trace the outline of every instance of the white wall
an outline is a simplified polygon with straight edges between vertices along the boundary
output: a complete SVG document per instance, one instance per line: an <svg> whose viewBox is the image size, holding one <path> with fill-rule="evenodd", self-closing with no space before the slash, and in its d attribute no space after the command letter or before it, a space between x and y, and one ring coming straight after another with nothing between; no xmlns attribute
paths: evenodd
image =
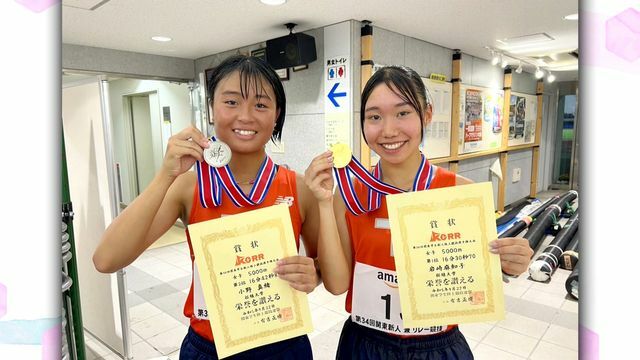
<svg viewBox="0 0 640 360"><path fill-rule="evenodd" d="M63 126L71 199L75 215L74 220L75 255L78 266L78 282L80 290L83 323L85 328L114 349L122 353L123 349L116 280L115 275L105 275L96 271L92 262L92 256L106 227L112 220L109 188L100 97L99 84L97 80L87 84L64 88L62 94L62 108Z"/></svg>
<svg viewBox="0 0 640 360"><path fill-rule="evenodd" d="M129 149L126 137L124 109L124 96L135 94L156 92L157 96L150 95L149 98L152 123L151 128L152 138L150 150L153 154L155 171L157 172L161 165L168 138L163 136L161 115L163 106L169 106L171 115L171 133L175 134L191 124L192 116L188 84L183 83L179 84L165 81L129 79L119 79L109 82L109 91L111 118L113 132L114 154L114 161L120 163L123 201L128 204L132 200L132 191L128 185L129 173L129 161L128 153Z"/></svg>

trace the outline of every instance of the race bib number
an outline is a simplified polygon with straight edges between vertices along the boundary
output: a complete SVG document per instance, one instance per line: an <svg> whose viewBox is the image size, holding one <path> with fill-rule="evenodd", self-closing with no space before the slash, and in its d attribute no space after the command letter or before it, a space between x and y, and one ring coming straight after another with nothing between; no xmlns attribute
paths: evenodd
<svg viewBox="0 0 640 360"><path fill-rule="evenodd" d="M356 323L377 330L398 335L428 335L438 333L446 330L447 326L437 325L426 328L404 328L403 326L397 277L395 272L356 262L354 270L354 274L351 319Z"/></svg>
<svg viewBox="0 0 640 360"><path fill-rule="evenodd" d="M199 272L196 264L194 260L193 264L194 282L194 290L193 294L194 298L193 301L194 311L194 315L197 319L204 320L209 320L208 315L207 307L206 306L199 276Z"/></svg>

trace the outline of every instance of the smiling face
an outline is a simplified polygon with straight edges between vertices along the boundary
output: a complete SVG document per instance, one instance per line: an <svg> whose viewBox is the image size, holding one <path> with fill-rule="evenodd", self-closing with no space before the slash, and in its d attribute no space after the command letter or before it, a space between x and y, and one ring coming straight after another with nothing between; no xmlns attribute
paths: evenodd
<svg viewBox="0 0 640 360"><path fill-rule="evenodd" d="M371 92L364 107L364 114L363 133L370 148L386 161L395 164L400 164L418 151L421 140L422 129L431 116L430 106L424 112L424 119L420 118L419 112L408 102L400 97L397 89L392 89L383 82L377 85Z"/></svg>
<svg viewBox="0 0 640 360"><path fill-rule="evenodd" d="M260 77L248 78L241 82L240 71L234 71L220 81L215 89L212 102L212 110L216 137L229 145L233 152L250 153L261 151L273 134L279 112L277 108L275 94L268 82Z"/></svg>

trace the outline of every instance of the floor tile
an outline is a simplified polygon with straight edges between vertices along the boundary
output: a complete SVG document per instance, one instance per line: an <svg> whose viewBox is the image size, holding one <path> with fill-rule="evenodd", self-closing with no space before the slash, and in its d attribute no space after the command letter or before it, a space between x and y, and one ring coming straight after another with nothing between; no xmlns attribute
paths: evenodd
<svg viewBox="0 0 640 360"><path fill-rule="evenodd" d="M514 331L524 335L539 339L543 336L549 326L549 323L533 319L511 312L507 312L505 320L498 322L497 325L502 328Z"/></svg>
<svg viewBox="0 0 640 360"><path fill-rule="evenodd" d="M507 310L514 313L545 322L551 323L557 315L558 309L532 301L505 296L505 303L508 303Z"/></svg>
<svg viewBox="0 0 640 360"><path fill-rule="evenodd" d="M468 344L470 349L473 351L473 349L480 343L477 341L473 340L469 338L466 338L466 340Z"/></svg>
<svg viewBox="0 0 640 360"><path fill-rule="evenodd" d="M557 282L553 281L547 283L539 282L535 282L535 284L532 284L530 288L532 289L539 290L539 291L556 295L558 298L563 298L566 293L566 289L564 283L565 282Z"/></svg>
<svg viewBox="0 0 640 360"><path fill-rule="evenodd" d="M181 324L177 327L171 329L157 335L146 340L147 342L163 355L168 355L178 350L179 350L183 340L187 333L187 327Z"/></svg>
<svg viewBox="0 0 640 360"><path fill-rule="evenodd" d="M346 312L345 307L345 305L346 293L341 295L335 296L336 297L332 300L331 300L323 305L318 305L324 307L337 313L346 316L350 315Z"/></svg>
<svg viewBox="0 0 640 360"><path fill-rule="evenodd" d="M127 294L127 306L130 308L141 304L146 302L146 300L142 298L138 295L135 293L129 293L131 294Z"/></svg>
<svg viewBox="0 0 640 360"><path fill-rule="evenodd" d="M522 360L527 358L521 357L504 351L491 346L480 343L473 350L474 360Z"/></svg>
<svg viewBox="0 0 640 360"><path fill-rule="evenodd" d="M151 317L159 314L163 312L162 310L150 303L146 302L139 305L135 306L129 308L129 314L130 324L134 324L141 321L145 320Z"/></svg>
<svg viewBox="0 0 640 360"><path fill-rule="evenodd" d="M142 290L136 293L138 295L144 299L149 301L163 297L174 293L180 291L167 284L161 284L159 285L153 286L147 289Z"/></svg>
<svg viewBox="0 0 640 360"><path fill-rule="evenodd" d="M503 290L504 294L512 297L519 298L530 288L528 287L522 286L514 284L505 284L503 288Z"/></svg>
<svg viewBox="0 0 640 360"><path fill-rule="evenodd" d="M566 328L574 330L578 330L579 321L579 317L577 313L561 310L553 321L553 324Z"/></svg>
<svg viewBox="0 0 640 360"><path fill-rule="evenodd" d="M318 307L311 315L314 328L315 331L321 332L327 330L332 327L339 323L342 323L346 320L347 316L341 315L335 312L330 310L323 307Z"/></svg>
<svg viewBox="0 0 640 360"><path fill-rule="evenodd" d="M562 304L561 309L567 311L577 313L579 312L579 302L577 301L572 298L566 299L565 297L565 302Z"/></svg>
<svg viewBox="0 0 640 360"><path fill-rule="evenodd" d="M314 360L331 360L335 359L336 351L343 325L343 320L335 325L324 331L318 332L319 336L309 336L311 342Z"/></svg>
<svg viewBox="0 0 640 360"><path fill-rule="evenodd" d="M576 351L579 349L578 344L578 331L552 324L542 338L542 340L551 343Z"/></svg>
<svg viewBox="0 0 640 360"><path fill-rule="evenodd" d="M336 296L332 294L325 289L323 284L320 284L315 290L308 295L308 301L318 305L324 305L331 301L335 299Z"/></svg>
<svg viewBox="0 0 640 360"><path fill-rule="evenodd" d="M147 271L152 268L152 267L162 263L162 261L153 257L148 257L144 258L140 257L134 261L131 265Z"/></svg>
<svg viewBox="0 0 640 360"><path fill-rule="evenodd" d="M537 344L539 340L516 332L498 327L494 327L486 336L483 340L481 344L489 345L512 354L527 358Z"/></svg>
<svg viewBox="0 0 640 360"><path fill-rule="evenodd" d="M153 305L157 307L163 311L166 312L173 309L177 307L183 308L185 303L186 297L184 293L180 291L177 291L173 293L150 301Z"/></svg>
<svg viewBox="0 0 640 360"><path fill-rule="evenodd" d="M168 355L168 359L171 360L179 360L179 356L180 352L179 350Z"/></svg>
<svg viewBox="0 0 640 360"><path fill-rule="evenodd" d="M186 277L190 277L190 273L180 268L172 265L168 265L172 268L162 272L158 272L154 273L154 277L156 277L166 284L177 279Z"/></svg>
<svg viewBox="0 0 640 360"><path fill-rule="evenodd" d="M561 296L550 294L546 292L531 288L521 296L522 299L549 306L555 308L559 308L562 304L564 300Z"/></svg>
<svg viewBox="0 0 640 360"><path fill-rule="evenodd" d="M148 359L148 360L160 357L163 355L147 343L143 341L133 345L132 348L134 359Z"/></svg>
<svg viewBox="0 0 640 360"><path fill-rule="evenodd" d="M131 343L134 344L138 343L139 342L144 340L138 335L135 332L131 331L129 333L131 337Z"/></svg>
<svg viewBox="0 0 640 360"><path fill-rule="evenodd" d="M467 339L471 339L480 342L494 326L490 324L484 323L470 323L468 324L460 324L459 327L460 330Z"/></svg>
<svg viewBox="0 0 640 360"><path fill-rule="evenodd" d="M578 352L573 350L572 350L543 341L541 341L531 355L529 359L534 360L578 360Z"/></svg>
<svg viewBox="0 0 640 360"><path fill-rule="evenodd" d="M179 326L181 323L172 317L165 313L161 313L151 317L135 324L131 325L131 330L136 332L140 337L146 340L147 339L168 330Z"/></svg>

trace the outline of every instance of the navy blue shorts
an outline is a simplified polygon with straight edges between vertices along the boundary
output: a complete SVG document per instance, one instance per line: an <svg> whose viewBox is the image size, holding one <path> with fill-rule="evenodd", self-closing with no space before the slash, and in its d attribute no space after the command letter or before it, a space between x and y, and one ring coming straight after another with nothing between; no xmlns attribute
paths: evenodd
<svg viewBox="0 0 640 360"><path fill-rule="evenodd" d="M310 342L307 336L304 335L275 343L266 345L239 353L223 359L234 360L265 359L274 360L278 359L293 360L305 360L313 358ZM183 341L181 346L179 360L201 360L218 359L215 344L197 334L194 330L190 327L186 336Z"/></svg>
<svg viewBox="0 0 640 360"><path fill-rule="evenodd" d="M457 327L447 332L425 336L409 338L398 337L354 323L348 318L344 325L341 335L336 356L337 360L362 359L378 359L393 360L398 359L409 360L469 360L474 358L470 348L464 337Z"/></svg>

